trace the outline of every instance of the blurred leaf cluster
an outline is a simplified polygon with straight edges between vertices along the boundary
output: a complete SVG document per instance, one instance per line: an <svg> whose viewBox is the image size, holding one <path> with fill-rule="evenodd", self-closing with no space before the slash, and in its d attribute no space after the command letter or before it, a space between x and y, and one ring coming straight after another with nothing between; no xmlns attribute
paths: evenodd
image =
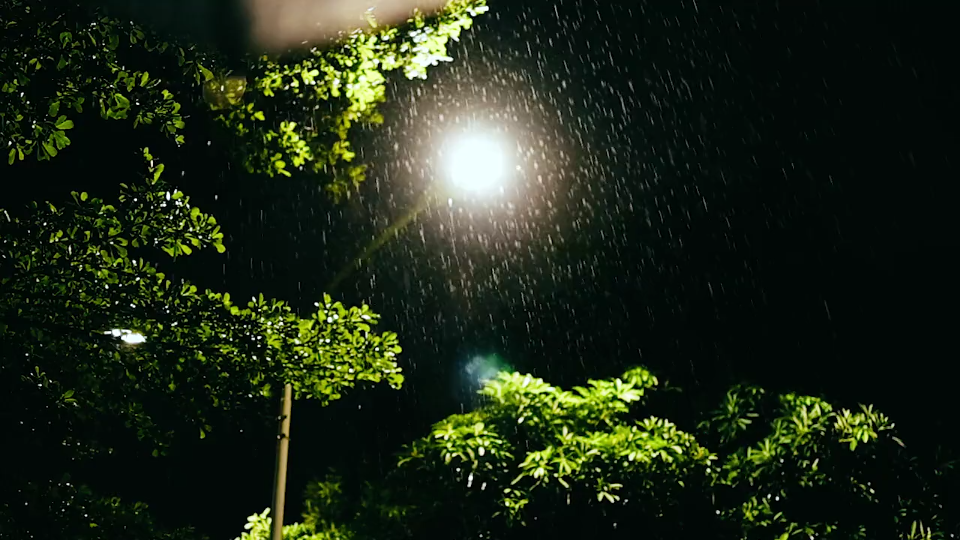
<svg viewBox="0 0 960 540"><path fill-rule="evenodd" d="M88 486L73 483L69 474L59 478L28 482L18 479L11 481L7 477L0 487L0 529L4 538L68 538L78 540L197 540L199 537L194 530L187 528L167 532L159 527L151 517L146 505L142 503L126 504L116 497L106 497L95 494Z"/></svg>

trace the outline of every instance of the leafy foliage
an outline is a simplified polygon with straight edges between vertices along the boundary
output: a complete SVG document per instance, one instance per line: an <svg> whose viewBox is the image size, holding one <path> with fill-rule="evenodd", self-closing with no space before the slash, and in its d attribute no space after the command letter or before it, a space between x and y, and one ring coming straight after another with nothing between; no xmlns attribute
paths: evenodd
<svg viewBox="0 0 960 540"><path fill-rule="evenodd" d="M713 487L726 503L720 510L721 519L739 529L743 538L765 537L788 538L794 536L864 538L887 536L894 538L942 538L956 523L949 525L937 485L943 464L925 471L916 457L906 454L904 443L896 436L892 421L869 405L857 411L836 408L821 398L788 394L771 398L758 387L736 386L727 393L721 407L701 424L701 430L721 448L721 466L712 477Z"/></svg>
<svg viewBox="0 0 960 540"><path fill-rule="evenodd" d="M353 32L331 47L276 57L265 56L247 59L244 76L231 75L218 53L181 45L140 27L74 8L67 10L34 0L0 0L0 84L0 123L9 148L8 160L11 165L36 151L40 160L50 159L70 144L67 132L74 127L73 118L86 107L98 107L103 119L132 120L132 125L154 125L180 145L184 142L183 130L185 114L213 116L222 127L239 162L251 173L288 176L299 169L322 174L327 191L336 198L348 196L351 188L363 180L364 166L353 164L355 156L349 141L351 128L360 123L377 123L383 120L375 108L384 100L388 72L400 71L410 79L425 78L428 67L450 60L447 45L471 25L474 17L486 12L485 0L453 0L439 14L428 18L416 12L404 27L379 27L372 18L370 30Z"/></svg>
<svg viewBox="0 0 960 540"><path fill-rule="evenodd" d="M684 486L701 483L714 457L689 434L667 420L653 416L641 419L630 419L631 406L643 403L659 381L644 368L635 368L616 379L593 381L567 392L528 375L502 373L479 392L488 402L476 412L453 416L435 425L430 436L413 443L402 455L397 469L400 476L428 479L443 494L435 500L452 500L467 507L466 514L491 515L494 519L475 532L473 523L444 524L461 530L457 537L515 528L542 528L543 517L570 506L565 512L593 516L606 505L628 505L637 518L650 520L679 511ZM450 510L418 497L405 515L427 516L434 520Z"/></svg>
<svg viewBox="0 0 960 540"><path fill-rule="evenodd" d="M164 453L177 433L205 434L245 412L259 409L273 386L291 382L297 396L329 403L360 382L384 382L398 388L403 379L395 360L401 349L393 332L373 332L379 317L366 306L348 308L326 296L311 316L300 318L284 302L255 297L242 308L226 294L200 290L189 282L171 280L148 260L154 257L182 257L210 247L223 252L222 235L215 219L191 205L187 196L162 181L163 166L145 151L150 170L143 181L123 186L115 205L77 192L71 205L34 204L26 216L18 218L0 209L0 389L14 398L2 415L4 432L22 444L5 448L7 460L40 459L52 470L70 470L82 461L112 455L115 449L140 445L155 456Z"/></svg>
<svg viewBox="0 0 960 540"><path fill-rule="evenodd" d="M335 527L318 531L314 524L306 523L295 523L283 526L282 535L283 540L349 540L352 536L349 532L341 531ZM235 540L270 540L272 520L269 516L270 510L269 508L258 514L251 515L244 527L245 531Z"/></svg>
<svg viewBox="0 0 960 540"><path fill-rule="evenodd" d="M791 394L770 397L758 387L736 386L728 391L721 405L687 432L665 419L638 414L657 393L658 379L645 369L635 368L616 379L591 382L567 392L528 375L503 373L480 390L486 403L476 411L450 417L436 424L429 435L407 446L385 481L368 486L363 497L344 509L344 496L335 478L317 484L307 493L309 501L302 525L311 533L334 531L342 538L512 538L584 536L676 538L705 536L734 539L884 538L915 539L945 538L956 531L957 519L942 496L949 464L926 465L907 453L888 418L866 405L856 411L836 407L820 398Z"/></svg>
<svg viewBox="0 0 960 540"><path fill-rule="evenodd" d="M0 120L8 151L8 163L24 159L35 152L40 160L50 159L70 144L67 132L74 127L73 117L88 107L96 108L104 119L132 120L134 126L144 124L156 126L179 143L184 142L180 131L184 126L180 104L162 81L145 70L130 70L125 67L135 49L158 54L173 52L168 43L150 44L143 29L104 17L87 17L80 8L67 3L66 12L57 4L24 0L3 0L0 4Z"/></svg>

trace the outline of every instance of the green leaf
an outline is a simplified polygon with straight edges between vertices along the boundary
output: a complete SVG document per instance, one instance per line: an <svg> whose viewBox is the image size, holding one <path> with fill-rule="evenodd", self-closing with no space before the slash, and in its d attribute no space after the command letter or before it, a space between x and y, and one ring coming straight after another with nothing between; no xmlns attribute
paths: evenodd
<svg viewBox="0 0 960 540"><path fill-rule="evenodd" d="M60 101L56 100L51 102L48 108L48 116L56 117L58 114L60 106Z"/></svg>
<svg viewBox="0 0 960 540"><path fill-rule="evenodd" d="M59 149L63 149L71 143L70 139L67 137L63 131L54 131L52 136L56 145Z"/></svg>
<svg viewBox="0 0 960 540"><path fill-rule="evenodd" d="M58 120L58 122L55 127L60 130L68 130L74 128L74 121L67 119L62 120ZM63 118L65 117L60 117Z"/></svg>
<svg viewBox="0 0 960 540"><path fill-rule="evenodd" d="M215 78L213 73L208 69L201 65L202 64L197 63L197 66L203 77L205 81L209 81Z"/></svg>
<svg viewBox="0 0 960 540"><path fill-rule="evenodd" d="M16 156L17 148L11 148L9 153L8 160L8 164L13 164L16 158Z"/></svg>

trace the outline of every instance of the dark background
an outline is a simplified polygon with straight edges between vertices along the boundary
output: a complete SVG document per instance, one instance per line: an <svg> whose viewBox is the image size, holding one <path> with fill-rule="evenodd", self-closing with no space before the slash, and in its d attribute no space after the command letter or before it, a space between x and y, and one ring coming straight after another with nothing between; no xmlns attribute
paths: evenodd
<svg viewBox="0 0 960 540"><path fill-rule="evenodd" d="M184 171L177 184L222 223L227 239L227 255L201 254L177 269L178 275L240 298L258 293L289 300L307 313L337 269L406 209L437 174L435 149L457 122L482 121L515 141L520 169L506 195L486 201L463 201L429 211L344 284L337 296L348 304L366 302L383 315L382 328L398 331L405 350L401 360L408 381L404 390L357 392L325 410L303 401L294 406L288 520L297 519L302 486L332 465L379 475L399 446L441 418L469 407L475 385L463 367L475 356L497 355L514 368L565 386L616 374L642 363L696 396L744 379L775 388L821 393L841 403L873 402L889 413L910 440L945 441L956 428L953 403L958 263L955 217L958 146L957 82L949 2L760 2L609 2L597 0L491 0L492 11L452 49L455 62L435 69L427 82L392 82L383 126L360 134L356 143L372 170L360 196L337 208L324 198L317 178L251 179L228 168L213 143L159 156ZM193 523L218 539L239 536L246 516L269 505L273 467L272 431L214 434L159 466L114 475L171 522ZM106 125L52 162L13 173L25 194L91 185L108 197L135 155L133 144Z"/></svg>

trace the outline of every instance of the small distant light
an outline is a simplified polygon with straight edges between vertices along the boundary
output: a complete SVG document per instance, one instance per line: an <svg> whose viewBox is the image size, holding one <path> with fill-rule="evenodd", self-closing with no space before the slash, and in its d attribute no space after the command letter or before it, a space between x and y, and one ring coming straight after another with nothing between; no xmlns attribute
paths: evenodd
<svg viewBox="0 0 960 540"><path fill-rule="evenodd" d="M145 336L137 332L125 329L113 329L103 333L106 335L119 338L123 342L128 345L138 345L144 343L146 340Z"/></svg>
<svg viewBox="0 0 960 540"><path fill-rule="evenodd" d="M124 334L121 338L122 341L130 345L136 345L144 343L147 339L143 335L135 332L131 332L127 334Z"/></svg>

